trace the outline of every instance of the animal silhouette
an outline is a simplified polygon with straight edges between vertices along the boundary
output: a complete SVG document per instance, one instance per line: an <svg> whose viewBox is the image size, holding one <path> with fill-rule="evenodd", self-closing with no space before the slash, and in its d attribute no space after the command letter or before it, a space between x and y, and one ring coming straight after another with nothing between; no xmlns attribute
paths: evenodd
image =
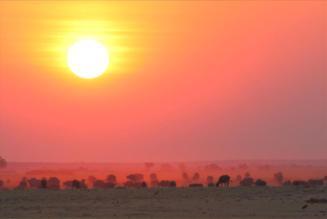
<svg viewBox="0 0 327 219"><path fill-rule="evenodd" d="M228 175L224 175L220 176L220 177L217 183L216 184L217 187L221 187L219 186L225 187L229 187L230 181L230 176Z"/></svg>

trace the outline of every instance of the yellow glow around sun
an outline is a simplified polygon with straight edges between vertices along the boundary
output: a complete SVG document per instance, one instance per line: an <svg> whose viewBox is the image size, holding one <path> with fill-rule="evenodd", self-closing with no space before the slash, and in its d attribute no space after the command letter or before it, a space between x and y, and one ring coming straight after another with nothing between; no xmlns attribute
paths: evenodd
<svg viewBox="0 0 327 219"><path fill-rule="evenodd" d="M109 64L109 58L107 50L104 46L95 40L91 39L84 39L78 41L69 47L67 57L68 66L74 74L82 78L89 79L95 78L103 74L106 70Z"/></svg>

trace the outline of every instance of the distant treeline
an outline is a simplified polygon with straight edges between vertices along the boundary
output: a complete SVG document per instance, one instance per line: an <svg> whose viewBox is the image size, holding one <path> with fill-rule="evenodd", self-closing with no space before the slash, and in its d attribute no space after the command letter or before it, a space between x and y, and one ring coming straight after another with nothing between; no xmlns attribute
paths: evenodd
<svg viewBox="0 0 327 219"><path fill-rule="evenodd" d="M18 185L13 188L20 189L24 190L29 189L51 189L55 190L64 189L98 189L121 188L149 188L147 187L156 188L174 188L178 186L175 180L163 179L159 179L156 173L150 173L148 182L144 179L144 175L139 173L126 175L126 180L122 183L117 183L117 177L113 174L108 175L105 179L98 179L94 176L90 176L86 179L79 179L67 180L62 182L58 177L38 178L33 177L31 178L24 177L19 181ZM239 175L233 179L227 174L222 175L216 179L212 176L206 176L206 183L201 183L200 178L200 173L195 173L191 178L186 172L182 172L182 177L183 183L178 187L230 187L232 182L234 186L251 187L253 186L260 187L268 186L267 182L262 179L256 179L251 177L250 173L245 173L243 177ZM305 186L303 187L322 186L327 185L327 176L321 179L297 180L289 181L291 180L285 180L284 176L282 172L278 172L273 175L273 177L276 183L280 186ZM0 179L0 189L8 189L5 181Z"/></svg>

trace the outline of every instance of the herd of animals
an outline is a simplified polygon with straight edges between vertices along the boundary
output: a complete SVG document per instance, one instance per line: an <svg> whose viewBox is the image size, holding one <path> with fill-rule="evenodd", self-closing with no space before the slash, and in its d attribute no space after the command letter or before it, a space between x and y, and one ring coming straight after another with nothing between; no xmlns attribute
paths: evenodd
<svg viewBox="0 0 327 219"><path fill-rule="evenodd" d="M96 189L119 188L136 188L159 187L177 187L176 181L172 180L159 180L156 174L150 174L150 179L149 183L145 182L143 174L131 174L126 177L126 181L121 184L118 183L115 175L108 175L105 180L90 176L87 180L83 179L77 179L61 182L59 178L55 177L36 179L38 178L22 178L15 189L51 189L55 190L64 189ZM213 176L208 176L206 180L206 184L204 184L197 182L200 177L198 173L195 174L191 180L187 176L187 174L183 173L184 182L190 181L182 186L186 187L229 187L232 181L230 175L222 175L215 181ZM314 186L322 186L327 185L327 176L321 179L297 180L292 181L288 180L284 180L283 174L280 172L274 174L274 178L278 183L279 185L290 186L303 186L307 187ZM246 173L244 177L238 176L233 180L234 186L236 180L237 185L246 187L255 186L267 186L267 182L261 179L255 179L250 176L251 175ZM0 189L6 189L5 181L0 180Z"/></svg>

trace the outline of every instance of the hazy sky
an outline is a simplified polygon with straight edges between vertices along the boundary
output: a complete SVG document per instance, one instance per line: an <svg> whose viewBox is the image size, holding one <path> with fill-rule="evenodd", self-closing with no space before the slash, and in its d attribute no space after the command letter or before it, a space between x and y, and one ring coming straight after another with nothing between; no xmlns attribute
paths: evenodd
<svg viewBox="0 0 327 219"><path fill-rule="evenodd" d="M13 161L189 161L231 159L310 159L327 158L327 2L323 1L179 1L86 2L68 1L0 1L0 155ZM84 36L96 38L110 50L110 67L104 75L92 80L81 79L72 74L66 64L66 53L68 46Z"/></svg>

